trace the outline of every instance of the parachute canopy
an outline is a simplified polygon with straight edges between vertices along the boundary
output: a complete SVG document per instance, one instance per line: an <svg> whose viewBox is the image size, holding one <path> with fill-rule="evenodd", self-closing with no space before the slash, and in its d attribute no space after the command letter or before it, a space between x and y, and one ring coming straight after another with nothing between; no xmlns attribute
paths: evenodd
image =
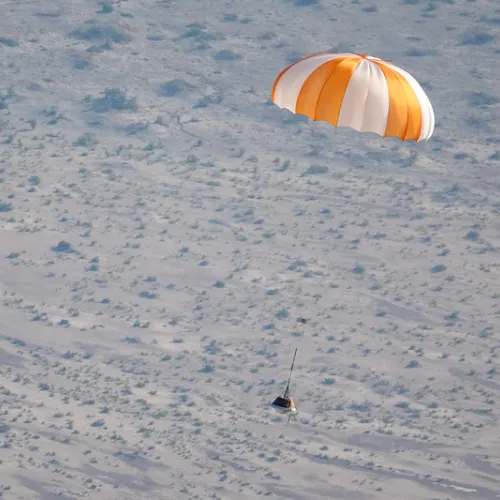
<svg viewBox="0 0 500 500"><path fill-rule="evenodd" d="M429 99L420 85L408 72L386 61L362 54L346 53L320 53L305 57L286 67L275 80L272 91L272 101L281 108L287 109L296 114L302 114L315 121L326 121L337 127L348 127L361 132L372 132L384 137L394 136L404 140L424 141L430 138L434 132L435 122L434 111Z"/></svg>

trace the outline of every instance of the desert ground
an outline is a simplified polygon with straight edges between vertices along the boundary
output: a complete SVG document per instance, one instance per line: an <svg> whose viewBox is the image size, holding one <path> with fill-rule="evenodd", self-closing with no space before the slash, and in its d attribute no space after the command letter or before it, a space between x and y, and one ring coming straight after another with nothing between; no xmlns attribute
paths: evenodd
<svg viewBox="0 0 500 500"><path fill-rule="evenodd" d="M500 280L500 69L500 5L497 0L276 0L270 1L130 0L98 2L93 0L1 0L0 13L0 498L8 500L93 499L97 500L272 499L309 500L492 500L500 498ZM436 111L436 134L425 143L404 142L313 121L278 108L270 100L272 83L283 67L303 56L327 50L369 53L405 68L422 84ZM291 388L299 413L289 422L269 405L283 391L295 347L299 349Z"/></svg>

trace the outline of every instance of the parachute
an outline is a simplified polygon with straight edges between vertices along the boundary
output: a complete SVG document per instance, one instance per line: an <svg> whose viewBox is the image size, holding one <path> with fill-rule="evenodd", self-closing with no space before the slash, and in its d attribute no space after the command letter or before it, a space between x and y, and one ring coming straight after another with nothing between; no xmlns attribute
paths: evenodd
<svg viewBox="0 0 500 500"><path fill-rule="evenodd" d="M315 121L326 121L336 127L347 127L360 132L371 132L383 137L398 137L402 140L424 141L432 136L435 126L435 115L431 102L420 85L409 73L387 61L363 54L345 53L318 53L303 58L284 68L275 80L272 90L272 100L278 107L287 109L295 114L302 114Z"/></svg>

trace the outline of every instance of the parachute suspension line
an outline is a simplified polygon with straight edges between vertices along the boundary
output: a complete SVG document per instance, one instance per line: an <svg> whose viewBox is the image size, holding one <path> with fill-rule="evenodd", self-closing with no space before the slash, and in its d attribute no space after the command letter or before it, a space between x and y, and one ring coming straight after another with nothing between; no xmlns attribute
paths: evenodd
<svg viewBox="0 0 500 500"><path fill-rule="evenodd" d="M289 398L290 384L292 374L294 367L294 365L298 348L296 347L293 358L289 376L288 380L284 394L283 398ZM307 324L308 321L309 320L303 317L298 317L296 321L303 326Z"/></svg>
<svg viewBox="0 0 500 500"><path fill-rule="evenodd" d="M288 398L289 396L290 385L292 373L294 368L294 365L298 348L296 348L294 354L289 376L283 398Z"/></svg>

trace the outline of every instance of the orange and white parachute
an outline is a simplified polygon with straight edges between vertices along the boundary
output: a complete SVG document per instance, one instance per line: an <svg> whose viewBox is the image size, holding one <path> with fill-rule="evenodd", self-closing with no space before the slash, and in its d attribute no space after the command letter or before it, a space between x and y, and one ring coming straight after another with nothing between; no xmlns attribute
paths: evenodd
<svg viewBox="0 0 500 500"><path fill-rule="evenodd" d="M394 136L404 140L424 141L430 138L434 132L435 122L434 111L429 99L420 85L408 72L386 61L362 54L344 53L320 53L305 57L286 67L275 80L272 91L272 101L278 106L306 116L315 121L326 121L337 127L348 127L361 132L372 132L384 137Z"/></svg>

